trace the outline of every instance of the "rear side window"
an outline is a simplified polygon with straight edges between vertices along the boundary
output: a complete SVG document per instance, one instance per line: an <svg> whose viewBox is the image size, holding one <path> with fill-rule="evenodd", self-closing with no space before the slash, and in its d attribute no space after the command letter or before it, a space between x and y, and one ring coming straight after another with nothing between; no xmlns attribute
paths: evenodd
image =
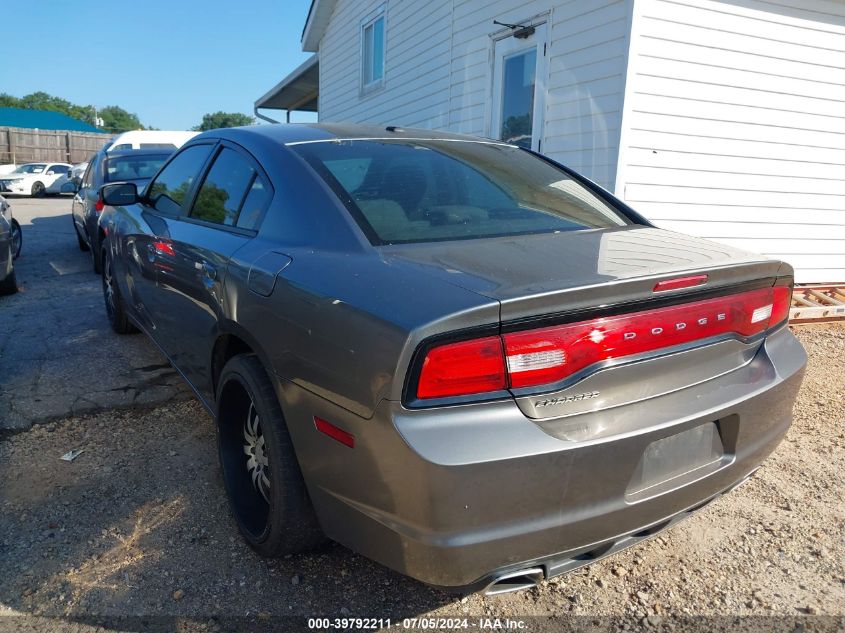
<svg viewBox="0 0 845 633"><path fill-rule="evenodd" d="M94 167L99 157L95 156L90 160L82 178L82 187L90 187L93 183L93 173Z"/></svg>
<svg viewBox="0 0 845 633"><path fill-rule="evenodd" d="M186 148L177 155L173 159L159 174L150 187L148 196L154 208L158 211L172 215L180 215L183 202L212 149L212 145L195 145Z"/></svg>
<svg viewBox="0 0 845 633"><path fill-rule="evenodd" d="M142 155L112 157L107 159L105 170L105 180L109 182L148 179L152 178L166 161L170 154L152 155L140 154Z"/></svg>
<svg viewBox="0 0 845 633"><path fill-rule="evenodd" d="M293 146L337 193L373 243L384 244L452 240L616 227L631 223L620 212L562 170L531 154L515 147L500 144L458 141L414 140L391 141L361 140L353 141L307 143Z"/></svg>
<svg viewBox="0 0 845 633"><path fill-rule="evenodd" d="M271 192L269 187L261 176L257 173L244 200L237 223L237 227L252 230L257 230L262 214L268 203L271 196Z"/></svg>
<svg viewBox="0 0 845 633"><path fill-rule="evenodd" d="M52 165L49 170L56 174L66 174L70 171L70 167L63 165Z"/></svg>
<svg viewBox="0 0 845 633"><path fill-rule="evenodd" d="M247 161L236 152L224 147L216 158L200 188L192 209L191 217L209 222L231 226L235 225L239 211L254 179L255 171Z"/></svg>

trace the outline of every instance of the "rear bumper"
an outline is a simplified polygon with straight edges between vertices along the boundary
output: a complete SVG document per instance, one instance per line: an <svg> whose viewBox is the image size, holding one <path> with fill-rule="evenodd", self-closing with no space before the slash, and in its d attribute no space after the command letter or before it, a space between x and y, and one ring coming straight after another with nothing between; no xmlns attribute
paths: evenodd
<svg viewBox="0 0 845 633"><path fill-rule="evenodd" d="M288 382L278 386L305 479L321 525L329 537L387 566L432 585L478 590L500 573L540 565L548 578L629 546L676 521L746 478L774 449L787 431L807 355L786 327L770 336L750 363L730 373L693 387L622 407L626 418L637 416L643 422L636 431L578 443L554 438L522 414L513 401L411 411L394 402L382 402L371 419L364 420ZM720 461L644 492L631 493L645 451L655 441L715 421L725 451ZM313 415L321 416L356 436L356 446L352 450L315 431ZM620 411L609 410L588 415L610 416L609 425Z"/></svg>

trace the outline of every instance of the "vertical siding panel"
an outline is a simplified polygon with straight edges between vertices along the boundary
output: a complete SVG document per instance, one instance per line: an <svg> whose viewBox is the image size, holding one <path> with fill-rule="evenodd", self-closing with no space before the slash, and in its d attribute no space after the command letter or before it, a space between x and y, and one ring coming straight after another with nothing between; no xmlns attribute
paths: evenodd
<svg viewBox="0 0 845 633"><path fill-rule="evenodd" d="M845 280L845 154L845 120L840 113L845 103L845 3L828 0L636 0L616 192L658 225L717 240L789 261L796 269L797 282L835 282Z"/></svg>

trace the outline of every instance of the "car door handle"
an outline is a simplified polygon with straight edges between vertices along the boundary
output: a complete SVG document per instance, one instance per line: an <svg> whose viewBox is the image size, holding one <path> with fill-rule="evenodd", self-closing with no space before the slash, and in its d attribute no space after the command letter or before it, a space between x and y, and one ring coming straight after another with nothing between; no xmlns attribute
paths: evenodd
<svg viewBox="0 0 845 633"><path fill-rule="evenodd" d="M217 272L216 268L212 265L206 262L202 262L199 267L200 267L206 277L211 280L217 280Z"/></svg>

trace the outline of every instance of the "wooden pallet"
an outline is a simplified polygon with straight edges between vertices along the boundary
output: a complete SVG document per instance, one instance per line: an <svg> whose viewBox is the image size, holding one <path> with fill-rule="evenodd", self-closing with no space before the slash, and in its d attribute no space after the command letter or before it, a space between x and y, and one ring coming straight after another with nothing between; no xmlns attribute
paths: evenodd
<svg viewBox="0 0 845 633"><path fill-rule="evenodd" d="M834 286L798 286L794 287L792 306L790 310L790 324L816 323L841 320L845 321L845 284Z"/></svg>

